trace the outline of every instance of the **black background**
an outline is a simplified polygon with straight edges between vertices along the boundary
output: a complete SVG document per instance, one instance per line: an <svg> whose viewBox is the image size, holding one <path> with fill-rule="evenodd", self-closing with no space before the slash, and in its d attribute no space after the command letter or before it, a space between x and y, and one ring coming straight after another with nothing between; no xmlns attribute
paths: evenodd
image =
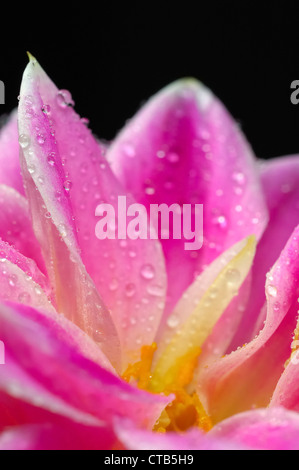
<svg viewBox="0 0 299 470"><path fill-rule="evenodd" d="M6 102L0 111L7 112L17 105L17 98L22 74L27 62L26 49L34 54L58 87L70 89L76 104L76 109L81 115L90 119L90 126L99 137L110 140L146 99L173 80L186 76L193 76L201 80L218 95L241 125L258 157L267 158L290 153L299 153L299 106L290 104L291 82L299 78L299 17L296 2L265 2L227 1L209 2L200 0L173 2L115 2L102 0L96 3L84 2L57 6L51 2L44 2L38 6L27 4L22 12L19 4L12 5L12 11L8 12L2 6L0 38L1 42L0 75L6 86Z"/></svg>

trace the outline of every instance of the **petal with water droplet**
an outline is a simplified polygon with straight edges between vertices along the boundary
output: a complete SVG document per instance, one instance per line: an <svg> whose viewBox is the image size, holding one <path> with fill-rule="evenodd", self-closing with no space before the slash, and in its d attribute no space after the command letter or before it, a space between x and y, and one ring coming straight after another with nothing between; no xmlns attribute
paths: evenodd
<svg viewBox="0 0 299 470"><path fill-rule="evenodd" d="M298 436L299 430L299 417L297 413L293 413L282 408L278 408L254 410L238 414L220 423L212 429L209 435L211 440L219 440L223 439L229 442L233 442L241 447L244 446L249 449L264 450L299 450Z"/></svg>
<svg viewBox="0 0 299 470"><path fill-rule="evenodd" d="M184 240L161 240L166 258L169 283L169 301L167 309L169 313L187 287L192 284L195 275L232 245L253 233L259 239L267 222L267 210L261 189L254 155L238 126L233 120L219 100L205 87L197 81L189 79L176 82L153 97L128 124L108 149L107 156L115 173L138 202L144 204L149 209L150 204L203 204L203 229L204 240L203 247L194 253L184 250Z"/></svg>
<svg viewBox="0 0 299 470"><path fill-rule="evenodd" d="M110 432L114 416L130 417L136 425L150 429L170 399L166 397L153 395L130 386L114 374L102 367L99 358L104 356L91 340L84 343L84 333L80 339L80 329L65 319L61 322L58 315L50 317L28 306L0 305L1 338L5 345L5 366L0 366L0 388L1 406L4 402L6 407L0 418L0 425L5 427L15 423L54 422L57 417L66 418L78 424L96 426L100 424Z"/></svg>
<svg viewBox="0 0 299 470"><path fill-rule="evenodd" d="M271 268L280 254L292 232L299 222L299 155L292 155L294 156L283 157L261 162L261 166L260 170L262 186L264 191L269 212L269 222L265 231L258 245L255 259L252 271L252 293L248 307L239 328L239 331L231 347L232 350L239 345L251 340L259 330L265 317L260 314L265 302L264 280L267 273Z"/></svg>
<svg viewBox="0 0 299 470"><path fill-rule="evenodd" d="M53 312L54 308L51 302L51 291L48 280L40 271L34 261L22 255L6 242L0 239L0 299L27 305Z"/></svg>
<svg viewBox="0 0 299 470"><path fill-rule="evenodd" d="M255 252L255 237L253 236L237 244L210 265L207 269L192 285L183 296L168 319L166 327L161 337L156 355L152 382L153 388L162 391L176 384L177 377L180 373L181 358L187 357L194 348L201 348L221 315L226 309L244 281L250 269ZM177 320L175 327L169 322L174 316Z"/></svg>
<svg viewBox="0 0 299 470"><path fill-rule="evenodd" d="M28 201L18 192L13 188L0 184L0 236L2 240L14 246L15 249L26 257L35 261L43 273L46 272L39 245L36 239L32 228L32 224L29 212Z"/></svg>
<svg viewBox="0 0 299 470"><path fill-rule="evenodd" d="M299 227L297 227L291 236L283 251L267 277L266 287L267 307L267 315L265 325L259 335L246 345L212 364L207 369L202 371L198 387L200 395L213 421L218 422L236 413L256 407L264 407L268 405L280 377L284 370L285 362L289 359L291 352L292 335L295 329L298 312L299 244Z"/></svg>
<svg viewBox="0 0 299 470"><path fill-rule="evenodd" d="M95 293L86 297L89 292L84 292L84 283L87 291L94 291L90 279L86 281L82 280L83 267L80 258L113 318L121 343L124 369L131 362L139 359L141 346L153 342L164 307L166 287L166 279L163 253L158 240L140 239L133 240L128 237L101 240L96 237L96 228L99 218L97 207L102 203L110 205L120 219L123 214L119 197L126 201L127 208L135 202L132 197L128 196L112 172L103 154L105 149L94 137L72 108L73 102L65 91L62 95L38 64L31 64L30 74L40 80L33 83L25 79L25 90L21 90L20 113L24 135L30 122L29 128L31 133L37 132L47 137L43 143L32 139L33 144L24 150L27 173L26 180L34 182L43 200L39 199L33 186L30 201L35 210L35 230L43 247L55 285L59 286L58 308L99 340L106 338L106 347L117 352L117 345L111 341L113 334L110 326L95 325L93 316L99 313L91 313L101 301L94 298ZM33 106L34 114L26 121L26 103L22 96L28 95L27 87L33 87L30 93L37 101ZM80 305L73 308L69 301L75 291L85 295ZM55 257L63 262L52 264L53 248L46 242L46 238L55 240ZM40 208L44 204L52 219L41 218ZM47 116L40 110L42 102L50 105L51 112ZM145 266L151 265L154 274L151 279L145 276ZM65 252L65 244L68 249L74 262L69 262ZM75 268L77 275L73 282L69 279ZM34 171L28 174L29 165L34 165ZM54 223L64 243L60 241ZM108 314L102 306L104 318ZM123 224L127 230L129 222ZM36 209L38 201L39 215ZM51 154L51 165L48 159Z"/></svg>
<svg viewBox="0 0 299 470"><path fill-rule="evenodd" d="M117 332L108 310L99 295L92 281L87 273L81 258L71 204L64 183L67 179L63 167L65 156L63 152L64 141L72 141L76 146L76 137L73 133L73 128L68 126L69 122L74 122L78 116L67 106L63 109L57 101L58 90L45 73L34 58L30 57L30 61L24 73L21 89L18 116L19 132L20 136L30 136L30 144L21 148L21 165L31 212L35 234L41 246L47 269L54 291L58 311L64 314L85 331L98 343L116 367L120 365L120 348ZM63 128L62 136L55 134L58 125ZM48 158L51 153L55 164L49 165ZM51 110L49 114L43 111L46 104ZM51 214L51 218L45 217L45 213Z"/></svg>

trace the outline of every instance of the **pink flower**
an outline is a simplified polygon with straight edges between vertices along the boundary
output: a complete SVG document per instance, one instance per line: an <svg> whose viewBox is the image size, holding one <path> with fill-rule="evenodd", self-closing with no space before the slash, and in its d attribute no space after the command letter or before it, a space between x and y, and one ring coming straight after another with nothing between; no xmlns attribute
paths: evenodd
<svg viewBox="0 0 299 470"><path fill-rule="evenodd" d="M242 133L223 106L211 92L195 80L181 80L171 85L150 100L125 127L109 147L97 140L74 110L71 93L57 88L32 56L23 76L18 113L14 112L0 134L0 338L6 360L0 367L0 449L13 449L299 449L299 369L297 365L299 274L299 157L293 156L262 163L256 160ZM185 251L182 239L98 239L95 235L97 205L103 203L116 207L119 195L144 205L150 214L151 204L203 204L204 241L201 250Z"/></svg>

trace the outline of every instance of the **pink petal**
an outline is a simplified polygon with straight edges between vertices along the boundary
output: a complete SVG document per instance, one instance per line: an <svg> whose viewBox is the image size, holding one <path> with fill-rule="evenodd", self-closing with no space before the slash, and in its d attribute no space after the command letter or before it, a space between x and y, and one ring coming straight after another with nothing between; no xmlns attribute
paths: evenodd
<svg viewBox="0 0 299 470"><path fill-rule="evenodd" d="M290 360L285 363L286 367L276 387L271 400L270 406L274 407L278 406L282 406L285 408L299 412L299 391L298 350L298 326L297 324L296 336L292 337L295 338L291 345L293 349L292 354L290 354Z"/></svg>
<svg viewBox="0 0 299 470"><path fill-rule="evenodd" d="M24 194L24 190L20 167L19 154L18 129L17 124L17 111L12 112L7 121L0 131L0 183L12 187L22 194Z"/></svg>
<svg viewBox="0 0 299 470"><path fill-rule="evenodd" d="M107 158L111 163L115 173L138 202L144 204L149 209L150 204L203 204L204 212L204 243L200 251L185 251L183 244L185 240L162 240L163 247L166 258L170 300L168 310L172 308L184 291L193 281L195 276L222 252L248 235L255 234L259 240L267 221L267 211L261 190L253 154L237 125L217 98L205 87L194 80L186 79L174 83L151 99L122 131L107 152Z"/></svg>
<svg viewBox="0 0 299 470"><path fill-rule="evenodd" d="M111 429L101 426L89 426L75 423L65 419L55 419L51 416L46 424L38 425L31 425L15 426L4 430L0 436L0 450L106 450L114 447L117 439Z"/></svg>
<svg viewBox="0 0 299 470"><path fill-rule="evenodd" d="M77 123L78 116L70 110L66 110L67 105L64 100L64 95L59 95L58 90L32 57L25 71L21 88L19 110L19 130L22 141L21 164L36 236L41 246L47 269L54 290L58 311L63 313L92 337L100 346L115 366L120 366L120 347L117 333L109 312L99 295L82 262L71 203L68 193L70 186L63 169L63 138L76 144L76 137L73 133L73 128L69 126L70 122ZM61 127L63 135L55 137L55 131Z"/></svg>
<svg viewBox="0 0 299 470"><path fill-rule="evenodd" d="M30 305L37 308L41 308L51 312L54 311L51 301L51 290L47 279L40 271L34 261L24 256L15 250L12 246L0 239L0 300L6 300L23 304Z"/></svg>
<svg viewBox="0 0 299 470"><path fill-rule="evenodd" d="M228 442L233 441L237 442L241 446L245 446L251 449L264 450L299 450L299 414L288 411L282 408L270 408L268 409L260 409L239 414L220 423L209 432L208 436L212 439L226 439Z"/></svg>
<svg viewBox="0 0 299 470"><path fill-rule="evenodd" d="M209 366L202 374L200 380L199 391L202 400L214 422L218 422L233 414L250 409L252 407L263 407L268 405L278 380L284 369L284 365L290 354L291 337L295 328L298 308L298 294L297 289L299 273L299 227L297 227L290 238L281 255L268 276L266 285L267 307L267 317L265 326L261 333L247 345Z"/></svg>
<svg viewBox="0 0 299 470"><path fill-rule="evenodd" d="M0 309L1 338L5 346L5 364L0 367L0 379L1 405L5 411L1 413L0 424L4 427L13 424L34 423L42 411L65 417L75 422L90 426L98 426L100 421L103 426L110 427L114 416L130 417L137 425L151 427L172 398L154 395L135 389L88 358L89 355L82 354L82 346L73 341L72 329L68 330L67 324L60 323L42 313L28 307L20 306L17 311L14 306L6 307L2 305ZM31 413L32 406L36 411Z"/></svg>
<svg viewBox="0 0 299 470"><path fill-rule="evenodd" d="M192 430L183 434L168 432L164 434L148 431L143 429L139 429L128 420L118 419L115 422L115 430L120 440L128 450L241 450L243 446L231 440L220 438L211 438L197 430ZM152 463L158 464L158 458L153 455L151 461ZM191 457L186 456L186 465L192 463ZM161 460L160 464L164 464L164 460ZM172 459L170 463L175 463ZM179 463L183 465L183 460Z"/></svg>
<svg viewBox="0 0 299 470"><path fill-rule="evenodd" d="M28 205L28 201L14 189L0 184L0 236L3 241L7 242L15 248L19 252L26 257L35 261L44 274L45 272L45 267L40 248L33 231Z"/></svg>
<svg viewBox="0 0 299 470"><path fill-rule="evenodd" d="M244 316L237 335L231 347L233 349L247 341L251 340L259 326L255 324L259 321L259 315L265 302L264 284L266 274L271 268L280 254L292 232L299 222L299 155L284 157L266 161L261 164L261 179L266 198L267 204L269 210L270 218L268 225L258 246L256 255L252 271L252 294L249 305Z"/></svg>

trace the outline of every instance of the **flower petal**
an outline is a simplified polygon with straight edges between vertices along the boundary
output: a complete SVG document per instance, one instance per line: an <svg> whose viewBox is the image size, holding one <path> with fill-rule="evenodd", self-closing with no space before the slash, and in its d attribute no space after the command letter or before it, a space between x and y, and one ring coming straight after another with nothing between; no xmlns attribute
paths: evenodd
<svg viewBox="0 0 299 470"><path fill-rule="evenodd" d="M299 410L299 398L298 375L298 354L295 353L292 357L281 377L276 387L271 400L270 405L274 407L279 406L298 412Z"/></svg>
<svg viewBox="0 0 299 470"><path fill-rule="evenodd" d="M252 295L247 309L239 328L239 332L231 346L231 350L251 340L259 329L260 325L259 315L266 300L264 289L265 278L266 274L271 268L280 254L292 232L299 222L299 155L284 157L262 162L261 166L261 180L269 211L269 223L257 247L257 251L252 270Z"/></svg>
<svg viewBox="0 0 299 470"><path fill-rule="evenodd" d="M54 307L51 303L51 290L47 279L39 270L34 261L25 257L8 244L0 239L0 300L5 300L33 306L33 307L45 309L47 311L54 311Z"/></svg>
<svg viewBox="0 0 299 470"><path fill-rule="evenodd" d="M138 202L146 205L149 211L150 204L203 204L204 243L200 250L184 251L184 240L161 240L166 258L169 283L169 301L168 310L170 311L197 274L225 250L237 242L253 233L259 240L267 221L267 211L261 190L253 154L239 129L218 99L206 88L195 80L185 79L174 83L151 99L122 131L107 151L107 157L115 173Z"/></svg>
<svg viewBox="0 0 299 470"><path fill-rule="evenodd" d="M0 450L103 450L113 448L116 441L115 435L111 429L103 426L89 426L78 424L66 419L54 419L50 415L49 420L46 424L16 426L5 429L0 436Z"/></svg>
<svg viewBox="0 0 299 470"><path fill-rule="evenodd" d="M298 305L299 249L299 228L297 226L278 260L267 277L266 289L267 303L267 316L265 326L258 336L245 346L211 365L201 374L198 390L202 401L214 422L218 422L233 414L255 407L264 407L268 405L278 380L284 369L284 365L290 354L291 337L296 325Z"/></svg>
<svg viewBox="0 0 299 470"><path fill-rule="evenodd" d="M131 450L216 450L240 450L245 447L232 441L220 438L211 438L207 435L202 433L198 430L192 430L183 434L168 432L164 434L148 431L143 429L139 429L129 421L124 419L117 419L115 422L115 430L119 439L124 445L126 449ZM154 463L155 459L152 455L152 462ZM188 460L186 461L192 463L192 462Z"/></svg>
<svg viewBox="0 0 299 470"><path fill-rule="evenodd" d="M40 270L44 273L46 272L40 248L33 231L28 206L28 201L13 188L0 184L0 236L3 241L7 242L15 248L20 253L36 262Z"/></svg>
<svg viewBox="0 0 299 470"><path fill-rule="evenodd" d="M35 407L86 425L98 425L100 420L104 426L111 426L113 417L117 415L131 418L138 425L150 428L172 398L157 396L135 389L87 357L90 355L83 355L81 343L73 342L72 333L75 326L69 330L66 321L60 323L29 307L19 306L17 311L13 305L7 306L1 305L0 310L1 338L5 346L5 364L0 367L0 391L6 398L6 402L0 399L5 412L0 414L2 427L12 422L24 424L34 422L34 414L28 413L28 406ZM11 406L15 400L19 401L17 407Z"/></svg>
<svg viewBox="0 0 299 470"><path fill-rule="evenodd" d="M18 129L17 124L17 112L13 111L5 124L0 131L0 183L15 188L19 193L24 194L24 190L20 167L19 154Z"/></svg>
<svg viewBox="0 0 299 470"><path fill-rule="evenodd" d="M240 446L245 446L250 449L263 450L299 450L299 442L298 438L299 432L299 417L298 413L291 412L281 408L270 408L245 412L234 416L220 423L211 430L208 435L212 439L226 439L228 442L233 441L239 443Z"/></svg>
<svg viewBox="0 0 299 470"><path fill-rule="evenodd" d="M190 352L202 346L220 317L226 309L246 278L251 266L255 251L255 237L253 236L235 245L216 260L204 271L185 293L169 317L164 333L158 343L158 348L152 378L153 388L162 391L170 387L177 382L176 376L181 373L181 359L185 358L183 362L185 368L186 358Z"/></svg>
<svg viewBox="0 0 299 470"><path fill-rule="evenodd" d="M21 165L36 236L40 243L50 279L55 291L57 309L88 333L101 347L114 365L120 367L120 349L118 335L108 310L100 297L81 260L71 204L68 194L70 188L63 169L63 154L60 154L62 145L60 137L55 138L55 129L62 125L65 140L73 139L73 133L69 134L68 123L78 119L74 112L66 120L65 115L67 105L65 95L60 95L54 84L50 80L33 57L25 70L21 88L19 108L19 131L22 138ZM76 146L76 140L72 143Z"/></svg>

